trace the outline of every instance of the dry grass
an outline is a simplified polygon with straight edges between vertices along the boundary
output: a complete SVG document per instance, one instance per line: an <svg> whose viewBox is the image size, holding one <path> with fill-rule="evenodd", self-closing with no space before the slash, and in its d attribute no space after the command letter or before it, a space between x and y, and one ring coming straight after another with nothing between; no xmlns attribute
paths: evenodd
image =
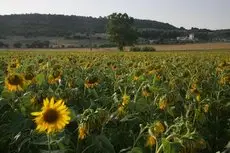
<svg viewBox="0 0 230 153"><path fill-rule="evenodd" d="M155 47L157 51L172 51L176 50L174 51L185 50L215 50L224 49L228 50L229 49L230 51L230 43L204 43L202 44L189 44L173 45L153 45L153 47Z"/></svg>

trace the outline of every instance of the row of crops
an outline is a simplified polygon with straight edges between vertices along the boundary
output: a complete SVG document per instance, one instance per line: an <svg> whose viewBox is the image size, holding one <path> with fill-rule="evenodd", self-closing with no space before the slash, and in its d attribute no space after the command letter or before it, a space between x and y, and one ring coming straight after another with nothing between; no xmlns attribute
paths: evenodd
<svg viewBox="0 0 230 153"><path fill-rule="evenodd" d="M8 153L105 153L201 153L223 151L230 140L230 55L227 51L199 52L164 52L146 53L70 52L32 52L0 52L0 152Z"/></svg>

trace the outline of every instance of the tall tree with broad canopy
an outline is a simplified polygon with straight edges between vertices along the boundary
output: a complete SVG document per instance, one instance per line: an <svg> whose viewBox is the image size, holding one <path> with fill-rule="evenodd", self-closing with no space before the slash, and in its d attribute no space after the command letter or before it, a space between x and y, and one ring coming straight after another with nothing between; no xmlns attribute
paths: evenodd
<svg viewBox="0 0 230 153"><path fill-rule="evenodd" d="M114 13L108 16L107 31L108 36L109 34L109 39L117 45L119 50L122 51L123 51L125 46L129 45L133 45L136 41L138 37L137 35L137 31L133 28L134 20L131 16L130 18L125 12L124 14L118 13Z"/></svg>

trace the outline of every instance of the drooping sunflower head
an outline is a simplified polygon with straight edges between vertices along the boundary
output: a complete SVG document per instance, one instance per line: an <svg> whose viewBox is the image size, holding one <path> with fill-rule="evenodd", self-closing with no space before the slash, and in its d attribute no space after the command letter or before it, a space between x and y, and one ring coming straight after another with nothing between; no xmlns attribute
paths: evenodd
<svg viewBox="0 0 230 153"><path fill-rule="evenodd" d="M78 138L81 140L85 139L88 134L89 130L88 131L88 127L86 123L81 123L80 125L79 123L78 130Z"/></svg>
<svg viewBox="0 0 230 153"><path fill-rule="evenodd" d="M25 77L25 80L32 80L34 78L34 74L32 73L26 73L24 77Z"/></svg>
<svg viewBox="0 0 230 153"><path fill-rule="evenodd" d="M93 77L86 79L84 86L87 88L93 88L99 84L99 79L96 77Z"/></svg>
<svg viewBox="0 0 230 153"><path fill-rule="evenodd" d="M148 86L144 86L146 87L142 88L142 96L147 97L149 97L151 93L150 88Z"/></svg>
<svg viewBox="0 0 230 153"><path fill-rule="evenodd" d="M125 93L122 97L122 104L123 106L127 105L130 101L130 96L129 96L126 94Z"/></svg>
<svg viewBox="0 0 230 153"><path fill-rule="evenodd" d="M24 78L28 84L32 84L30 83L35 82L35 76L32 72L28 72L24 74Z"/></svg>
<svg viewBox="0 0 230 153"><path fill-rule="evenodd" d="M165 127L163 123L160 121L156 121L154 125L154 128L153 129L156 134L160 134L164 132L165 131Z"/></svg>
<svg viewBox="0 0 230 153"><path fill-rule="evenodd" d="M156 138L154 136L150 135L148 135L145 146L148 147L152 148L156 143Z"/></svg>
<svg viewBox="0 0 230 153"><path fill-rule="evenodd" d="M52 84L56 83L57 82L61 79L62 71L61 70L58 70L54 71L50 76L49 74L48 81L51 85Z"/></svg>
<svg viewBox="0 0 230 153"><path fill-rule="evenodd" d="M150 126L148 131L150 135L158 137L156 136L158 136L162 134L163 132L164 134L165 128L166 130L164 123L162 123L162 122L158 120L159 121L156 121Z"/></svg>
<svg viewBox="0 0 230 153"><path fill-rule="evenodd" d="M44 59L42 59L42 58L38 60L38 64L39 64L43 63Z"/></svg>
<svg viewBox="0 0 230 153"><path fill-rule="evenodd" d="M64 129L66 125L70 122L70 113L67 106L64 104L63 100L58 100L56 103L53 98L50 99L52 100L46 99L43 102L43 106L40 112L35 112L31 113L31 115L36 116L34 120L37 125L37 126L36 130L40 132L52 133L60 131Z"/></svg>
<svg viewBox="0 0 230 153"><path fill-rule="evenodd" d="M136 72L135 73L133 77L133 81L135 81L139 80L139 79L144 73L144 69L141 69Z"/></svg>
<svg viewBox="0 0 230 153"><path fill-rule="evenodd" d="M166 109L168 105L168 101L167 97L164 96L160 98L159 102L158 106L159 104L159 109L164 110Z"/></svg>
<svg viewBox="0 0 230 153"><path fill-rule="evenodd" d="M5 83L6 88L10 91L19 91L23 90L24 80L22 76L18 74L10 74L7 78L6 76Z"/></svg>

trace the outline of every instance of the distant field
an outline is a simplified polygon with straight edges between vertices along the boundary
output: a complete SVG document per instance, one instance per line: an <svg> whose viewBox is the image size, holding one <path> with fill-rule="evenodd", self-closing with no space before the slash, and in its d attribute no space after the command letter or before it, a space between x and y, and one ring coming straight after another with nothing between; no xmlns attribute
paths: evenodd
<svg viewBox="0 0 230 153"><path fill-rule="evenodd" d="M229 50L230 52L230 43L200 43L198 44L186 44L176 45L178 44L172 45L140 45L143 46L150 46L154 47L157 51L199 51L206 50L204 51L211 50ZM19 51L56 51L90 51L90 49L88 48L67 48L63 49L0 49L1 50ZM93 51L118 51L117 48L93 48ZM129 49L129 47L125 47L127 48L124 50L128 51Z"/></svg>
<svg viewBox="0 0 230 153"><path fill-rule="evenodd" d="M153 45L156 49L156 50L160 51L165 50L208 50L225 49L230 49L230 43L205 43L201 44L193 44L171 45Z"/></svg>

